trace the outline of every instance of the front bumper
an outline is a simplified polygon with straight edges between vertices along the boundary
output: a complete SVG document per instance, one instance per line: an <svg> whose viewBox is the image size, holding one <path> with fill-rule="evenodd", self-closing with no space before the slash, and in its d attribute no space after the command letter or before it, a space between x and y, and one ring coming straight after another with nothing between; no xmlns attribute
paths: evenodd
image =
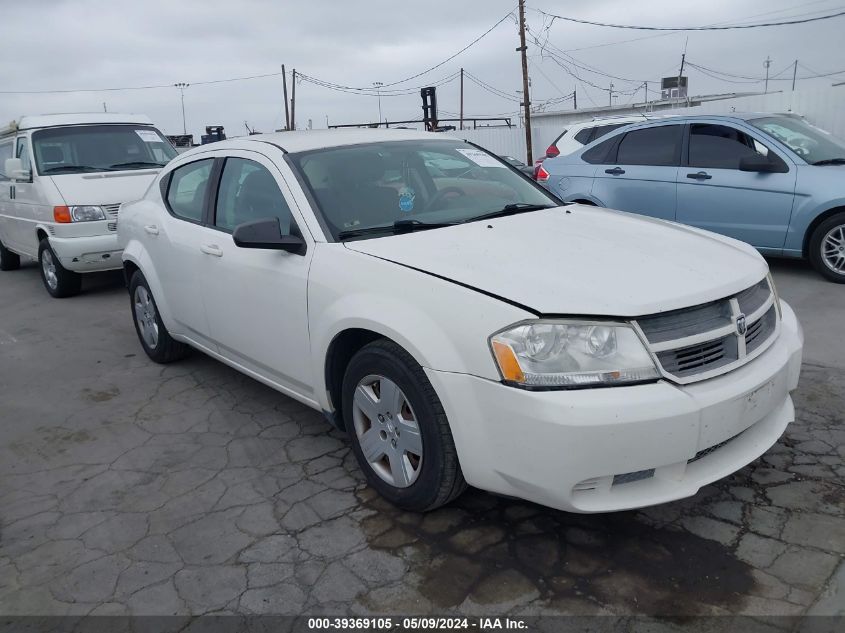
<svg viewBox="0 0 845 633"><path fill-rule="evenodd" d="M530 392L469 375L425 370L448 415L464 475L470 484L489 491L514 496L559 509L578 512L604 512L648 506L694 495L701 487L730 474L759 457L775 443L795 416L790 392L798 386L804 335L792 309L783 301L783 323L777 340L768 350L748 364L723 376L680 387L667 381L635 386L564 391Z"/></svg>
<svg viewBox="0 0 845 633"><path fill-rule="evenodd" d="M117 233L88 236L78 236L68 237L50 236L49 242L53 250L58 257L63 267L69 270L77 272L90 272L122 269L121 252L118 242Z"/></svg>

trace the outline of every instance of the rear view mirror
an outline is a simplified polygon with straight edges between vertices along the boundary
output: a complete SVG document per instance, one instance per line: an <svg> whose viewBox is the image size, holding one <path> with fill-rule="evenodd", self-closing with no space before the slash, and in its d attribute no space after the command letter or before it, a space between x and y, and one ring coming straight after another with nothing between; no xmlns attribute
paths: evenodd
<svg viewBox="0 0 845 633"><path fill-rule="evenodd" d="M7 178L18 181L29 181L31 176L30 170L24 169L20 158L10 158L5 160L4 168L4 172Z"/></svg>
<svg viewBox="0 0 845 633"><path fill-rule="evenodd" d="M274 250L280 250L301 255L305 253L306 247L304 240L300 236L282 234L279 219L274 217L250 222L239 225L233 230L233 240L236 246L243 248Z"/></svg>
<svg viewBox="0 0 845 633"><path fill-rule="evenodd" d="M768 157L759 155L745 156L740 159L739 166L739 171L750 172L767 173L784 172L789 170L782 167L785 167L772 160Z"/></svg>

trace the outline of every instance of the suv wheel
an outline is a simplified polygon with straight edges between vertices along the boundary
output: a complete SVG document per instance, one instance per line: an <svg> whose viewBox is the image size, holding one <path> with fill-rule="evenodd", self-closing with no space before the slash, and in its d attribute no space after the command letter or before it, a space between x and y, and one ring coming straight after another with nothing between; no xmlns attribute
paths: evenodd
<svg viewBox="0 0 845 633"><path fill-rule="evenodd" d="M5 271L10 271L18 269L20 266L20 256L8 250L0 240L0 270Z"/></svg>
<svg viewBox="0 0 845 633"><path fill-rule="evenodd" d="M171 337L160 316L147 281L140 271L136 271L131 278L129 287L130 303L136 331L140 342L145 352L152 361L163 364L176 361L184 358L189 350L188 346L175 340Z"/></svg>
<svg viewBox="0 0 845 633"><path fill-rule="evenodd" d="M419 364L403 349L391 341L382 339L365 346L352 359L346 371L343 383L343 411L353 450L369 484L394 505L413 511L428 511L443 505L460 495L466 488L447 418L438 397Z"/></svg>
<svg viewBox="0 0 845 633"><path fill-rule="evenodd" d="M839 283L845 283L845 212L834 215L824 221L816 228L811 237L809 247L809 257L812 264L817 271L829 280Z"/></svg>
<svg viewBox="0 0 845 633"><path fill-rule="evenodd" d="M49 294L55 298L64 298L76 295L80 292L82 278L80 274L68 270L63 267L51 247L47 238L40 241L38 258L42 280Z"/></svg>

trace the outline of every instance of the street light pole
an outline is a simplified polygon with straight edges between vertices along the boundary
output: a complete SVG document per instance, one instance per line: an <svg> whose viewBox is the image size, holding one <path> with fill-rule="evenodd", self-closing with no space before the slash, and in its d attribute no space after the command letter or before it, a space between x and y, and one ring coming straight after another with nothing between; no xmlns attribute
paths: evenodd
<svg viewBox="0 0 845 633"><path fill-rule="evenodd" d="M383 82L373 82L373 86L377 89L378 105L379 118L378 121L380 126L382 119L382 114L380 98L380 89L383 85Z"/></svg>
<svg viewBox="0 0 845 633"><path fill-rule="evenodd" d="M185 104L184 102L184 89L190 86L190 84L183 82L179 82L174 84L174 86L180 89L181 97L181 101L183 124L183 135L187 135L186 128Z"/></svg>

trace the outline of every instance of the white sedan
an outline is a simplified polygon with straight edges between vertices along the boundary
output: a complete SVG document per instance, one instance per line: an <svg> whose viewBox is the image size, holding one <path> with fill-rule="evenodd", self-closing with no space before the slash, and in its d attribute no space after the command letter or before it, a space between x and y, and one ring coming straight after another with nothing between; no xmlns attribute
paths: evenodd
<svg viewBox="0 0 845 633"><path fill-rule="evenodd" d="M803 336L792 309L778 298L765 262L751 247L725 237L638 216L560 202L496 156L458 139L420 132L369 131L278 133L215 143L183 153L164 169L142 200L121 207L119 235L135 324L143 350L157 363L178 360L191 346L322 412L335 425L346 430L367 481L392 503L413 510L433 509L459 496L467 484L570 511L596 512L626 509L682 498L750 463L776 442L795 415L790 393L798 384Z"/></svg>

